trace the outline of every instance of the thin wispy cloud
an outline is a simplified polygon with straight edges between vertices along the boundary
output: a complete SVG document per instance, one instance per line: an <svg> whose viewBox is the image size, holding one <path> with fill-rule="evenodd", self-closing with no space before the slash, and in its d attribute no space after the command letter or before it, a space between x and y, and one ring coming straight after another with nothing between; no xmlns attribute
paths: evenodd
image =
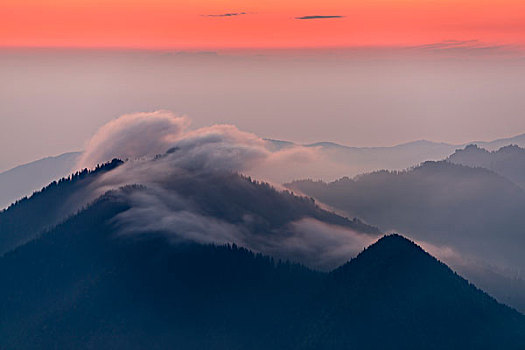
<svg viewBox="0 0 525 350"><path fill-rule="evenodd" d="M445 40L445 41L409 47L407 48L429 52L453 53L476 54L491 54L498 53L496 54L515 53L519 51L519 47L511 45L485 43L478 40Z"/></svg>
<svg viewBox="0 0 525 350"><path fill-rule="evenodd" d="M336 15L307 15L309 16L305 16L295 17L295 19L302 20L324 19L334 19L343 18L346 16Z"/></svg>
<svg viewBox="0 0 525 350"><path fill-rule="evenodd" d="M444 41L426 44L415 46L416 48L427 49L444 49L460 47L476 47L480 45L480 42L477 40L444 40Z"/></svg>

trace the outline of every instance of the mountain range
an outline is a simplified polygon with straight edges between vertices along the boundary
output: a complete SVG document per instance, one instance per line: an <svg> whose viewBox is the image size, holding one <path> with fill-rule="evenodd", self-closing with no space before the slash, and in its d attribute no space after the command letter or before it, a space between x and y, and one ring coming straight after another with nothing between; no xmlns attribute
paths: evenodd
<svg viewBox="0 0 525 350"><path fill-rule="evenodd" d="M36 161L21 165L6 171L0 173L0 209L5 208L15 201L31 194L52 182L68 175L75 170L74 167L81 153L79 152L70 152L57 156L44 158Z"/></svg>
<svg viewBox="0 0 525 350"><path fill-rule="evenodd" d="M296 179L307 177L322 179L326 181L333 180L345 176L352 177L359 174L383 169L400 170L413 166L425 161L445 159L457 150L461 149L470 144L492 151L508 145L516 145L525 148L525 133L511 138L504 138L488 142L476 141L460 145L433 142L424 140L411 142L389 147L350 147L331 142L321 142L303 145L299 145L291 142L267 139L269 149L280 149L298 146L320 149L322 157L322 162L312 162L296 169L289 169L287 173L278 178L279 182L286 182ZM67 176L72 172L77 171L76 166L82 152L70 152L58 156L45 158L18 166L12 169L0 173L0 208L4 208L16 200L29 195L38 190L52 181Z"/></svg>
<svg viewBox="0 0 525 350"><path fill-rule="evenodd" d="M120 230L117 218L132 208L128 194L146 190L141 186L128 186L107 193L57 226L43 231L32 240L11 250L0 258L0 347L5 348L76 348L80 349L141 348L163 349L176 347L186 349L332 349L365 348L369 349L444 348L520 349L525 342L525 316L498 302L466 281L415 244L399 235L384 236L347 263L329 272L319 272L297 264L254 253L236 245L220 245L174 240L172 234L159 231L149 232L143 228L131 235ZM346 220L313 207L307 199L303 205L338 222ZM271 189L239 177L256 191ZM254 234L260 236L278 232L267 228ZM236 215L223 208L219 216ZM284 210L278 206L265 209L272 212ZM68 182L63 181L57 185L59 189ZM235 192L225 200L237 197ZM199 188L189 188L194 194Z"/></svg>
<svg viewBox="0 0 525 350"><path fill-rule="evenodd" d="M497 297L525 311L524 286L519 273L525 268L521 248L525 242L523 231L525 220L522 214L525 210L525 191L507 178L490 170L479 167L474 168L445 161L434 162L430 161L404 171L379 171L361 175L352 179L347 177L330 183L308 180L294 181L286 186L292 190L312 197L345 215L357 216L368 222L378 226L381 230L402 232L413 239L435 245L448 254L448 258L470 278L476 277L476 282L485 287L492 286L489 291L495 293ZM493 282L480 277L479 266L484 266L506 276L504 291L493 289Z"/></svg>
<svg viewBox="0 0 525 350"><path fill-rule="evenodd" d="M438 161L446 158L459 149L463 149L468 145L476 145L489 151L493 151L505 146L514 145L525 147L525 133L517 136L487 142L483 141L474 141L463 144L454 144L434 142L425 140L415 141L387 147L350 147L331 142L321 142L303 145L304 147L320 149L323 161L306 166L296 173L291 173L289 177L297 179L307 177L331 181L344 176L352 177L361 174L383 169L394 170L403 170L426 161ZM297 144L285 141L268 140L276 149L298 146Z"/></svg>
<svg viewBox="0 0 525 350"><path fill-rule="evenodd" d="M522 256L525 197L521 174L524 149L511 145L491 152L472 144L439 161L428 161L402 171L383 170L330 182L302 180L287 184L284 191L235 172L180 163L181 150L176 148L153 158L124 161L115 159L92 170L80 170L12 203L0 215L0 348L153 348L216 349L255 348L303 349L390 348L454 348L521 349L525 341L525 316L501 302L525 311L525 284L518 273L525 267ZM49 162L62 163L62 170L77 163L77 153L15 169L26 174ZM496 297L498 301L468 282L409 239L417 242ZM412 156L417 143L393 147L387 151ZM331 144L306 145L326 152L343 147ZM420 141L421 152L428 155L439 146ZM292 147L287 143L271 142L268 147ZM396 234L383 235L388 231L401 232L410 239Z"/></svg>
<svg viewBox="0 0 525 350"><path fill-rule="evenodd" d="M525 149L515 145L506 146L494 151L489 151L476 145L470 145L457 151L446 159L450 162L460 164L472 167L479 167L488 169L505 177L512 181L521 187L525 189Z"/></svg>

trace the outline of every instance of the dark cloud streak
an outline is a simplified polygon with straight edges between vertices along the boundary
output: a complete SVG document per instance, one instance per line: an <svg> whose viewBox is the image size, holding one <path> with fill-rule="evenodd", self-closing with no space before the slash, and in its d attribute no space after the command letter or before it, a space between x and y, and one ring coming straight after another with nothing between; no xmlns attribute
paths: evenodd
<svg viewBox="0 0 525 350"><path fill-rule="evenodd" d="M334 19L343 18L346 16L334 15L308 15L310 16L305 16L295 17L295 19L302 20L321 19Z"/></svg>
<svg viewBox="0 0 525 350"><path fill-rule="evenodd" d="M209 17L231 17L245 15L248 13L244 12L232 12L232 13L214 14L204 15L202 16Z"/></svg>

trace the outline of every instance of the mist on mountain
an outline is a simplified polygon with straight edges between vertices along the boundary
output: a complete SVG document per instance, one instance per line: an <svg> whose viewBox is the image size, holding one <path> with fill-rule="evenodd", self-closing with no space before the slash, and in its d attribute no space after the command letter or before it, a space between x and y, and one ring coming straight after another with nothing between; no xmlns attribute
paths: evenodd
<svg viewBox="0 0 525 350"><path fill-rule="evenodd" d="M358 176L353 179L345 178L329 183L309 180L296 181L286 185L292 190L311 196L342 214L360 217L366 222L373 223L385 232L392 230L404 233L413 239L433 245L437 251L443 254L441 258L471 278L503 300L523 310L525 306L525 301L522 296L524 284L519 282L525 263L520 247L525 243L524 228L525 191L504 177L484 168L473 168L444 161L428 162L405 171L380 171ZM499 281L506 281L504 287L495 288L494 278L483 270L500 275Z"/></svg>
<svg viewBox="0 0 525 350"><path fill-rule="evenodd" d="M124 159L135 159L164 153L178 141L201 134L216 135L244 135L244 142L237 138L232 144L242 145L252 152L252 156L259 155L260 159L253 158L251 166L243 168L243 172L276 185L297 179L308 178L330 181L346 176L351 177L360 174L384 169L395 170L402 170L425 161L443 159L465 146L421 140L388 147L351 147L331 142L320 142L309 144L298 144L293 142L259 138L253 134L244 132L231 125L217 125L210 127L190 130L191 121L188 117L176 115L168 111L160 110L148 113L127 114L113 120L105 125L85 144L86 152L73 152L54 157L47 157L12 169L0 174L0 208L6 207L16 200L29 195L51 182L67 176L72 172L92 167L115 158ZM522 159L512 159L510 147L504 152L495 153L498 160L489 164L484 160L480 165L467 159L461 160L456 153L448 160L462 164L485 167L508 177L519 184L523 184L524 180L520 178ZM478 141L469 144L479 145L489 150L496 150L503 145L518 145L525 146L525 139L522 134L514 137L485 142ZM237 147L237 153L243 148Z"/></svg>
<svg viewBox="0 0 525 350"><path fill-rule="evenodd" d="M329 274L313 271L302 266L256 254L235 245L213 245L190 242L175 242L162 232L122 235L113 218L130 209L126 194L143 188L135 185L106 193L88 207L51 230L0 258L0 346L10 348L147 348L160 349L174 346L186 349L261 349L274 348L307 349L345 349L351 346L379 349L392 346L396 348L421 347L432 349L450 347L519 349L525 338L525 317L496 301L464 280L409 241L399 236L385 237L344 266Z"/></svg>
<svg viewBox="0 0 525 350"><path fill-rule="evenodd" d="M191 242L205 244L217 244L236 243L245 247L277 257L302 262L318 269L332 268L354 256L378 236L379 230L356 219L350 220L319 208L311 199L294 195L289 192L280 192L268 185L228 171L202 171L182 169L174 165L170 152L162 157L127 163L115 160L91 171L83 171L71 177L52 184L30 198L19 201L0 214L0 224L2 253L9 251L45 232L97 198L99 193L124 187L130 190L120 193L129 208L112 219L120 235L127 236L163 233L171 242Z"/></svg>
<svg viewBox="0 0 525 350"><path fill-rule="evenodd" d="M312 200L274 189L271 185L237 174L241 171L251 171L262 166L273 166L281 162L294 162L302 151L269 151L263 140L252 134L243 132L232 126L220 125L186 131L187 120L167 112L152 113L124 116L99 130L80 159L79 166L111 156L127 156L127 161L116 160L98 167L92 172L86 170L52 185L28 199L22 200L0 214L3 238L1 254L11 250L57 224L106 193L126 187L135 189L122 194L130 208L113 219L122 235L130 235L163 232L170 240L206 244L236 243L257 252L262 252L276 257L293 259L318 269L332 268L354 256L378 236L379 230L356 219L347 219L319 208ZM166 152L154 154L165 147ZM165 125L175 126L166 130Z"/></svg>

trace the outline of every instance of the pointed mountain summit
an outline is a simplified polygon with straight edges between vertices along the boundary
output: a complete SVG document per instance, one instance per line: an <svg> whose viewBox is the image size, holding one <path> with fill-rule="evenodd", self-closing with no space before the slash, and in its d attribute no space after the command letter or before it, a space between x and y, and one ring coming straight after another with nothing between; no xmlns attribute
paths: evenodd
<svg viewBox="0 0 525 350"><path fill-rule="evenodd" d="M465 280L413 242L397 234L383 237L349 262L331 273L326 293L320 298L331 302L320 307L324 316L312 328L313 334L310 340L312 348L384 348L388 343L388 348L402 349L409 348L443 349L448 348L463 348L520 349L525 342L525 319L520 313L498 302Z"/></svg>

